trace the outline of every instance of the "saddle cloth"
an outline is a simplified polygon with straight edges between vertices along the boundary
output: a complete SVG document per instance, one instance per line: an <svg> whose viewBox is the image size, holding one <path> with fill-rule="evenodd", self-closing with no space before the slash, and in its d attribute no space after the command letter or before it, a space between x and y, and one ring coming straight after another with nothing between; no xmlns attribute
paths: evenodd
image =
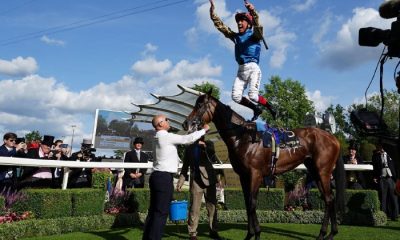
<svg viewBox="0 0 400 240"><path fill-rule="evenodd" d="M276 128L269 126L267 123L263 122L256 122L257 132L261 132L262 136L263 146L267 148L271 148L274 145L280 148L295 147L299 145L299 140L293 131L283 130L285 129Z"/></svg>

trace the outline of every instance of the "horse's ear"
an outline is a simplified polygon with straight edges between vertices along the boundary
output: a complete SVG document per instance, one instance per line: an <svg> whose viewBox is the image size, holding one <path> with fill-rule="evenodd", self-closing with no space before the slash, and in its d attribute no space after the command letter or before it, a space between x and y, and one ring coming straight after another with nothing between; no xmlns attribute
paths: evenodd
<svg viewBox="0 0 400 240"><path fill-rule="evenodd" d="M211 97L213 89L212 86L209 91L208 90L207 95L210 95Z"/></svg>

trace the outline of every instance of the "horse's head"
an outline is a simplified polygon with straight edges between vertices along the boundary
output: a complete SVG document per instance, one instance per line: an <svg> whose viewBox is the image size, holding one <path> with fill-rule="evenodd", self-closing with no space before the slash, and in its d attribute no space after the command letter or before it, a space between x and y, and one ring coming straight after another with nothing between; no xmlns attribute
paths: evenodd
<svg viewBox="0 0 400 240"><path fill-rule="evenodd" d="M188 116L182 125L185 130L189 132L191 132L195 131L199 129L205 124L207 124L212 121L212 120L217 103L215 98L211 96L211 92L208 93L200 96L199 96L194 107L192 111Z"/></svg>

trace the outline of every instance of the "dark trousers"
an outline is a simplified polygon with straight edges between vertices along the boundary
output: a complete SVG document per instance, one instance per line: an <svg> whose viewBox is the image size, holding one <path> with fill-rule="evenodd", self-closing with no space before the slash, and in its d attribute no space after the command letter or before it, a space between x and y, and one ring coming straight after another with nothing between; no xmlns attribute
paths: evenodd
<svg viewBox="0 0 400 240"><path fill-rule="evenodd" d="M393 179L384 177L380 179L380 183L381 201L381 205L382 211L386 213L386 215L392 219L393 220L397 218L398 216L398 202L397 197L394 192L395 188L395 183ZM388 207L389 205L390 203L390 207Z"/></svg>
<svg viewBox="0 0 400 240"><path fill-rule="evenodd" d="M144 231L143 235L142 240L161 240L169 212L170 203L172 199L173 193L173 174L166 172L154 171L151 175L149 180L150 194L150 205L145 223Z"/></svg>

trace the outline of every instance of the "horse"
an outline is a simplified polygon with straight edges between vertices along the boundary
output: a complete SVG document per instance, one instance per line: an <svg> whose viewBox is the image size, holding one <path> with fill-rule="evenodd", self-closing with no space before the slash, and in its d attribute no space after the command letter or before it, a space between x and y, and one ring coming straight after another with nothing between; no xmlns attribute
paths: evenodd
<svg viewBox="0 0 400 240"><path fill-rule="evenodd" d="M337 213L344 210L344 170L344 164L340 156L340 143L333 135L324 130L312 127L295 129L293 131L299 140L300 146L295 149L281 149L278 160L273 165L271 160L272 149L264 147L262 141L254 141L254 130L247 126L252 123L247 121L232 109L215 98L209 93L199 96L192 111L183 123L183 128L190 132L200 128L205 124L213 122L227 147L230 161L234 171L239 175L245 202L248 224L245 240L249 240L254 237L259 240L261 231L256 212L257 202L257 196L264 177L289 171L304 163L308 171L313 174L319 190L325 203L324 216L318 239L333 239L338 232ZM335 197L331 188L331 176L335 177L336 192ZM331 231L326 237L329 220L331 224Z"/></svg>

